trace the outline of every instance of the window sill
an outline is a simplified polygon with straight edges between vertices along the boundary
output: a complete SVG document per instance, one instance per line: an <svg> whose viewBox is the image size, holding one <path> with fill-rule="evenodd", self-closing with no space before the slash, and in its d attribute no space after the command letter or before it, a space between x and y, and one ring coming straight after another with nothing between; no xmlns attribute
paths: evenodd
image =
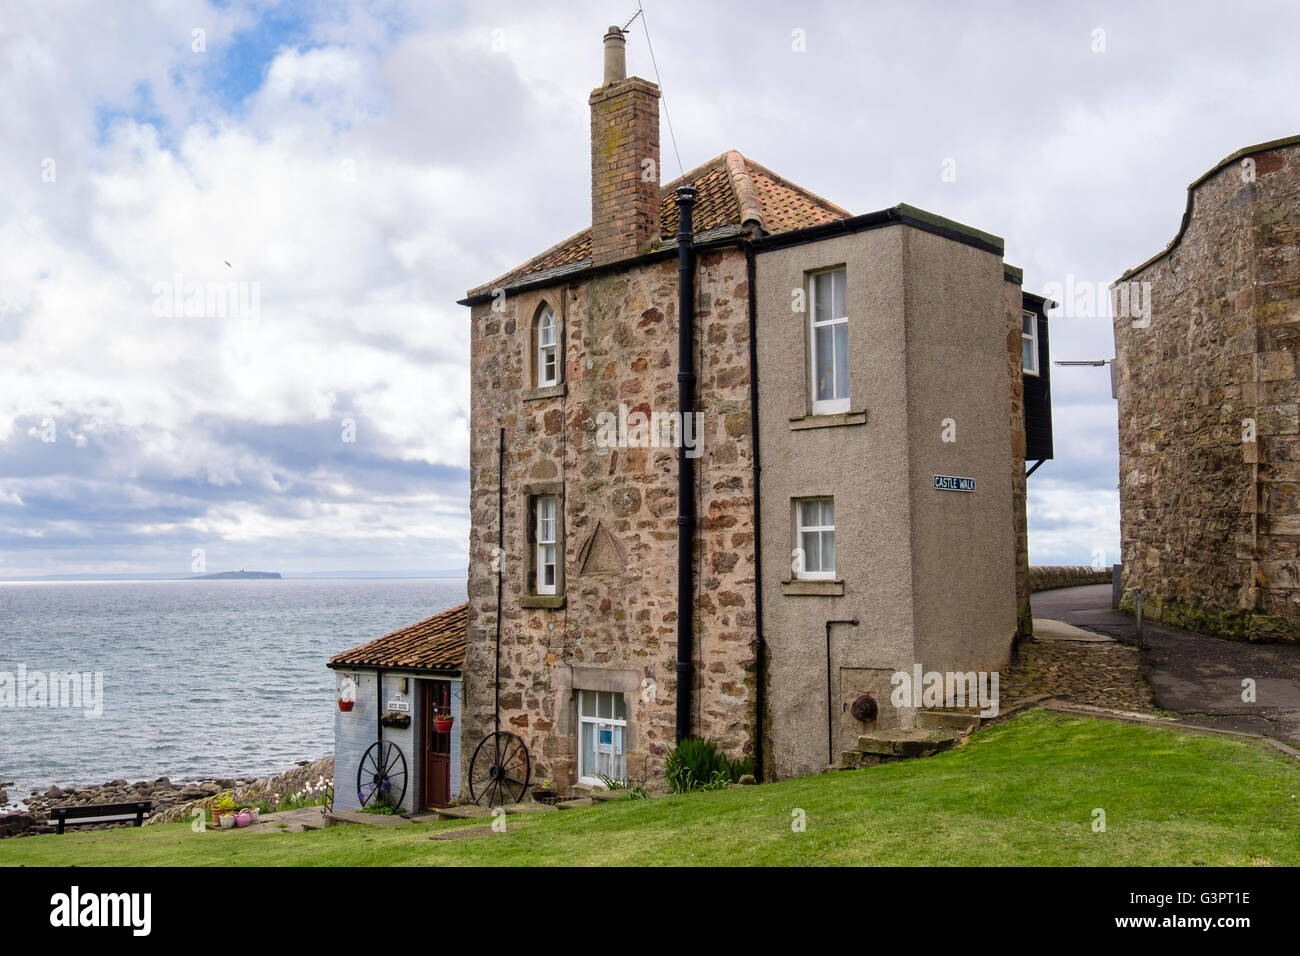
<svg viewBox="0 0 1300 956"><path fill-rule="evenodd" d="M844 581L840 579L792 579L782 581L782 591L785 596L842 596L844 592Z"/></svg>
<svg viewBox="0 0 1300 956"><path fill-rule="evenodd" d="M527 608L560 609L565 606L565 595L561 594L555 595L547 595L525 594L520 599L520 607Z"/></svg>
<svg viewBox="0 0 1300 956"><path fill-rule="evenodd" d="M526 390L523 394L523 400L528 401L559 397L564 397L567 393L567 382L561 382L554 385L538 387Z"/></svg>
<svg viewBox="0 0 1300 956"><path fill-rule="evenodd" d="M828 427L862 425L866 424L868 416L866 410L840 413L796 416L790 416L790 426L792 430L799 430Z"/></svg>

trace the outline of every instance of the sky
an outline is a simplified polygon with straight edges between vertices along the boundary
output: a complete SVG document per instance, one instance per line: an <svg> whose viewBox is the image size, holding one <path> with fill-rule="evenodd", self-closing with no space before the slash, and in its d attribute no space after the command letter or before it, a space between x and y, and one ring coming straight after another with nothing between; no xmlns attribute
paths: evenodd
<svg viewBox="0 0 1300 956"><path fill-rule="evenodd" d="M267 569L291 572L465 568L468 527L468 311L456 299L590 223L588 94L601 80L601 35L636 13L636 2L541 2L6 0L0 16L0 462L0 577ZM800 3L649 0L628 38L629 73L655 79L647 31L682 163L687 170L731 148L857 214L906 202L1002 236L1030 291L1102 289L1174 238L1191 181L1235 149L1300 132L1300 59L1294 56L1300 9L1295 3ZM1033 564L1110 564L1119 559L1116 411L1105 368L1052 368L1056 456L1030 478L1030 554ZM1073 300L1051 314L1054 359L1110 359L1114 344L1103 290L1100 309ZM664 123L663 179L679 173ZM235 294L188 307L194 287Z"/></svg>

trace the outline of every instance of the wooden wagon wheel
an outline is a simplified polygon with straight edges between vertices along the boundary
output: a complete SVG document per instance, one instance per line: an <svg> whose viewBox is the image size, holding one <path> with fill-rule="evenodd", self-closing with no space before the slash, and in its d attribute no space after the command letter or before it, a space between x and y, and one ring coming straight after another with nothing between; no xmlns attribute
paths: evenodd
<svg viewBox="0 0 1300 956"><path fill-rule="evenodd" d="M397 745L389 741L376 741L365 752L358 768L357 781L357 796L362 807L384 803L394 808L400 807L404 798L407 781L407 765L403 754Z"/></svg>
<svg viewBox="0 0 1300 956"><path fill-rule="evenodd" d="M470 766L469 779L470 797L475 804L493 807L508 803L519 803L526 794L531 771L530 759L524 741L512 732L498 731L484 738L476 748Z"/></svg>

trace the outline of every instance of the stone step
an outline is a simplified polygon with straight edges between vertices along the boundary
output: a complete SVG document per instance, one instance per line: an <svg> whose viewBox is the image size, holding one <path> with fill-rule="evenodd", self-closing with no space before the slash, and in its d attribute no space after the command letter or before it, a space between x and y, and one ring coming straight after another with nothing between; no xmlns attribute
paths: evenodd
<svg viewBox="0 0 1300 956"><path fill-rule="evenodd" d="M491 816L489 808L470 804L452 807L442 808L435 811L438 817L449 820L457 820L482 818Z"/></svg>
<svg viewBox="0 0 1300 956"><path fill-rule="evenodd" d="M885 757L919 757L928 756L951 749L956 743L960 735L955 732L920 728L887 730L859 736L857 750L863 754Z"/></svg>
<svg viewBox="0 0 1300 956"><path fill-rule="evenodd" d="M924 709L917 712L916 721L917 728L928 729L946 729L966 733L978 728L980 723L980 719L977 713L962 710L934 709Z"/></svg>
<svg viewBox="0 0 1300 956"><path fill-rule="evenodd" d="M595 805L595 801L590 797L580 797L567 800L560 801L554 805L557 810L566 810L591 806Z"/></svg>

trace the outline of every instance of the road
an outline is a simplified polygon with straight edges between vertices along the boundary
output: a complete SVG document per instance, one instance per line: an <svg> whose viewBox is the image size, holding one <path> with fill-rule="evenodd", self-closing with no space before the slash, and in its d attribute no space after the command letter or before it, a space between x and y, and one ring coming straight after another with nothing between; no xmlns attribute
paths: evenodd
<svg viewBox="0 0 1300 956"><path fill-rule="evenodd" d="M1143 673L1151 686L1158 706L1210 726L1262 734L1300 746L1300 646L1288 644L1256 644L1221 639L1146 621L1141 658ZM1134 617L1110 609L1111 589L1110 584L1042 591L1032 596L1033 617L1062 621L1087 630L1102 633L1131 646L1137 643ZM1255 702L1243 700L1248 681L1253 682Z"/></svg>

